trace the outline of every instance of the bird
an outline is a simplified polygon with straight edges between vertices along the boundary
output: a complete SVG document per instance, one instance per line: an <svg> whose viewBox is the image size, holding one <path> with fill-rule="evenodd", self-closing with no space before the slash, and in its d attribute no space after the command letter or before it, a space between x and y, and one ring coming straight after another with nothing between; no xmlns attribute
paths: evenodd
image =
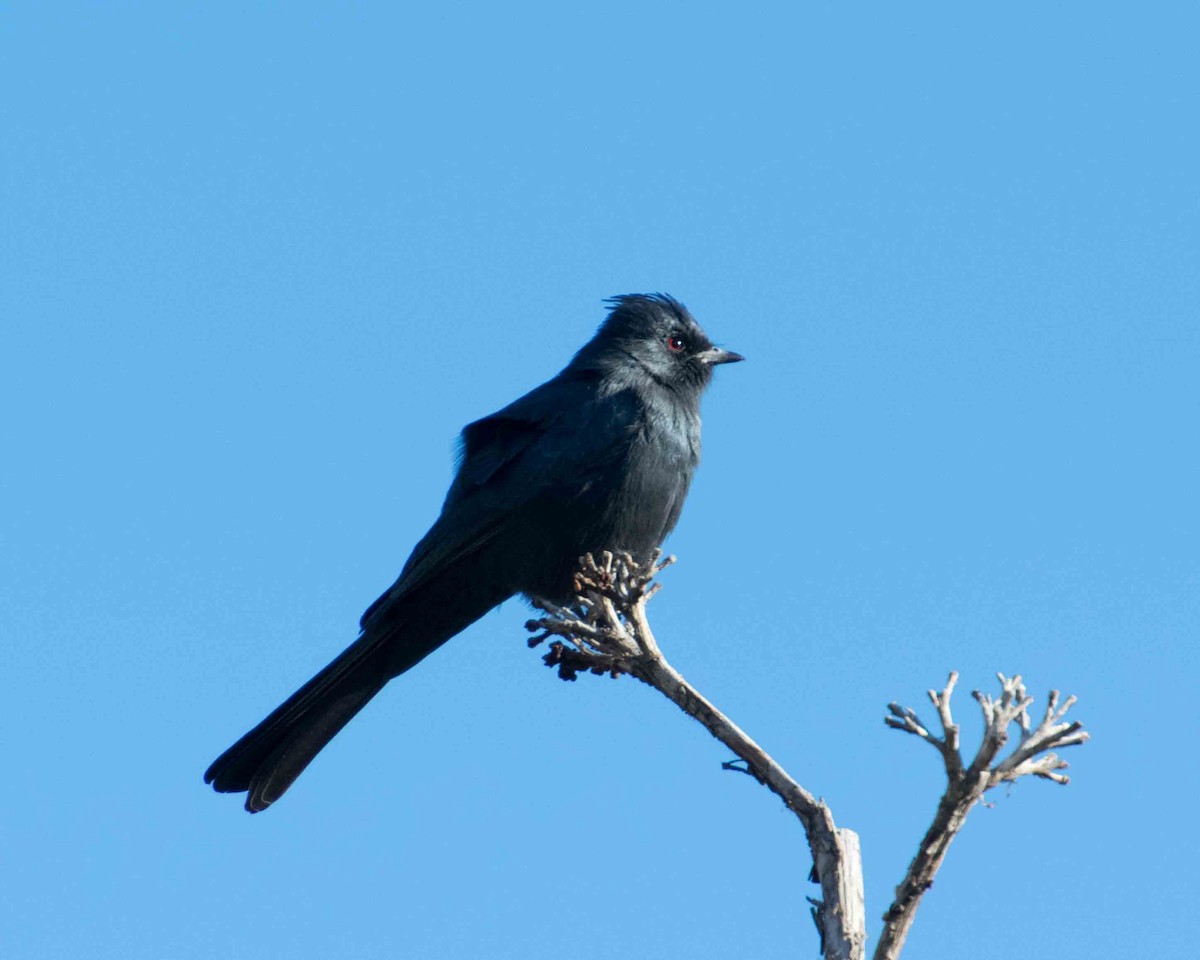
<svg viewBox="0 0 1200 960"><path fill-rule="evenodd" d="M315 757L382 688L502 602L518 594L533 602L570 605L581 557L610 549L646 562L677 524L701 451L700 401L716 366L744 360L740 354L715 346L683 304L665 293L620 295L604 301L608 312L594 335L557 375L500 410L467 425L461 433L457 470L437 520L415 547L396 580L362 615L357 640L213 762L203 777L219 793L246 793L245 809L256 814L278 800Z"/></svg>

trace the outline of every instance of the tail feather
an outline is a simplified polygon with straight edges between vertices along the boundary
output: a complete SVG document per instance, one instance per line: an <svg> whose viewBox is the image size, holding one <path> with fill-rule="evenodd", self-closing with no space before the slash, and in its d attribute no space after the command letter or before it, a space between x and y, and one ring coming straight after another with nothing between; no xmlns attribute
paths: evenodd
<svg viewBox="0 0 1200 960"><path fill-rule="evenodd" d="M220 792L248 792L246 807L250 812L260 812L280 797L324 746L383 688L389 677L373 643L369 645L361 638L222 754L207 770L204 779Z"/></svg>
<svg viewBox="0 0 1200 960"><path fill-rule="evenodd" d="M203 778L219 792L247 792L246 809L253 813L265 809L286 791L316 755L391 679L409 669L509 595L512 591L480 579L474 566L460 562L416 590L390 596L384 606L375 605L363 624L363 634L334 660L214 761Z"/></svg>
<svg viewBox="0 0 1200 960"><path fill-rule="evenodd" d="M259 766L249 783L245 808L252 813L263 811L285 792L313 759L329 742L382 688L385 680L352 689L323 705L322 712L308 715L301 724L293 727L289 734Z"/></svg>

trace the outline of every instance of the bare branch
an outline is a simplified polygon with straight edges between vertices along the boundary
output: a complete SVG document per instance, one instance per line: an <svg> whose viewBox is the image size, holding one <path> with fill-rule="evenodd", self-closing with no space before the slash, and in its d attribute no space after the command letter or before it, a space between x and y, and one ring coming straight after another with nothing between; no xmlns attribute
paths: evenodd
<svg viewBox="0 0 1200 960"><path fill-rule="evenodd" d="M952 672L942 693L930 689L927 694L937 710L945 738L940 738L929 732L912 709L894 702L887 704L891 715L884 718L886 725L921 737L935 747L942 756L948 776L953 778L961 774L962 764L959 749L959 726L954 723L950 708L950 699L958 677L957 672Z"/></svg>
<svg viewBox="0 0 1200 960"><path fill-rule="evenodd" d="M543 660L565 680L575 680L582 673L616 676L626 672L656 689L704 726L745 764L744 769L726 761L722 767L747 773L780 797L803 825L813 856L816 877L821 887L821 900L814 900L813 915L821 935L822 954L831 960L861 960L865 950L865 916L858 836L836 826L828 807L795 781L764 750L696 690L664 659L646 617L646 604L659 588L650 581L675 560L673 556L639 565L630 555L605 552L598 558L584 556L576 582L575 606L571 609L544 608L549 616L528 621L526 628L537 634L530 645L552 636L563 638L552 643Z"/></svg>
<svg viewBox="0 0 1200 960"><path fill-rule="evenodd" d="M884 723L924 739L937 748L943 759L949 783L932 821L884 918L885 927L873 956L878 960L894 960L899 956L923 893L930 888L954 837L962 827L968 813L988 789L1028 774L1066 784L1069 778L1058 772L1068 765L1048 750L1084 743L1088 738L1079 722L1066 723L1063 718L1076 699L1070 696L1060 708L1058 691L1051 691L1046 711L1035 729L1028 714L1034 698L1028 696L1020 675L1010 678L998 673L1002 693L997 699L975 690L972 695L979 704L985 727L981 744L970 764L964 766L960 751L959 732L951 713L950 700L958 675L952 672L942 693L928 693L937 708L944 737L938 738L922 725L914 710L891 703ZM1009 727L1016 722L1021 740L1009 755L998 762L996 758L1009 740Z"/></svg>
<svg viewBox="0 0 1200 960"><path fill-rule="evenodd" d="M828 807L790 777L765 751L680 676L662 655L646 617L646 603L660 588L653 580L674 558L640 564L627 554L605 553L597 560L590 555L582 559L572 608L541 606L548 616L527 622L531 647L555 636L543 660L567 681L586 673L616 677L628 673L661 692L699 722L739 758L722 764L721 768L748 774L777 794L802 823L814 858L813 879L821 884L821 900L810 898L824 957L860 959L865 953L865 917L858 837L853 832L837 828ZM981 743L968 764L962 756L960 733L950 703L959 675L951 673L942 691L928 690L940 730L926 725L912 708L889 703L885 724L928 742L940 755L949 782L933 819L884 918L885 927L874 954L876 960L896 960L921 902L972 807L991 787L1029 775L1065 784L1069 779L1060 771L1068 766L1052 750L1083 743L1089 738L1079 723L1064 720L1075 698L1060 703L1058 691L1052 691L1036 727L1029 713L1032 703L1020 676L999 676L999 696L973 691L985 724ZM1000 758L1015 723L1020 739L1007 756Z"/></svg>

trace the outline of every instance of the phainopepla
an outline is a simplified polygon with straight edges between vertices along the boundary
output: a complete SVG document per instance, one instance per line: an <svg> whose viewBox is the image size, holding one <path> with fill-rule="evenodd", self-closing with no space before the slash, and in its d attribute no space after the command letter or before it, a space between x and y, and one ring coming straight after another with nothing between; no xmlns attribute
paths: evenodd
<svg viewBox="0 0 1200 960"><path fill-rule="evenodd" d="M700 455L700 399L715 366L745 358L714 346L683 305L667 295L619 295L596 334L557 376L494 414L469 424L462 432L461 461L437 521L413 551L395 583L364 612L359 639L211 764L204 777L219 792L248 792L245 809L258 813L279 798L325 745L394 677L404 672L504 600L518 593L562 604L570 603L580 557L605 550L627 551L643 562L675 527Z"/></svg>

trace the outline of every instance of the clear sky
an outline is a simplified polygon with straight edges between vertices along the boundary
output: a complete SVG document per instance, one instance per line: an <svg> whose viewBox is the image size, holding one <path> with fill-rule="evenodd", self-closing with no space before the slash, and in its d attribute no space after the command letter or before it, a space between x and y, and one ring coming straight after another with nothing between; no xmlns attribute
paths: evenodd
<svg viewBox="0 0 1200 960"><path fill-rule="evenodd" d="M269 812L253 818L200 782L210 760L354 638L358 615L392 579L441 506L457 431L554 374L601 321L603 296L660 289L685 300L715 340L750 359L719 371L705 403L705 458L671 548L680 557L651 613L670 659L863 837L871 935L936 805L942 778L933 750L882 725L889 699L919 706L952 667L962 673L959 713L971 746L979 729L967 692L1002 670L1075 695L1094 741L1073 753L1070 787L1024 781L974 813L920 912L909 952L927 960L1021 952L1059 958L1195 956L1200 592L1197 419L1200 414L1200 221L1197 16L1191 4L859 5L211 4L58 2L0 8L0 538L1 956L15 958L763 958L816 955L801 829L765 790L718 767L729 755L663 699L631 681L560 683L524 645L524 605L510 601L384 692Z"/></svg>

